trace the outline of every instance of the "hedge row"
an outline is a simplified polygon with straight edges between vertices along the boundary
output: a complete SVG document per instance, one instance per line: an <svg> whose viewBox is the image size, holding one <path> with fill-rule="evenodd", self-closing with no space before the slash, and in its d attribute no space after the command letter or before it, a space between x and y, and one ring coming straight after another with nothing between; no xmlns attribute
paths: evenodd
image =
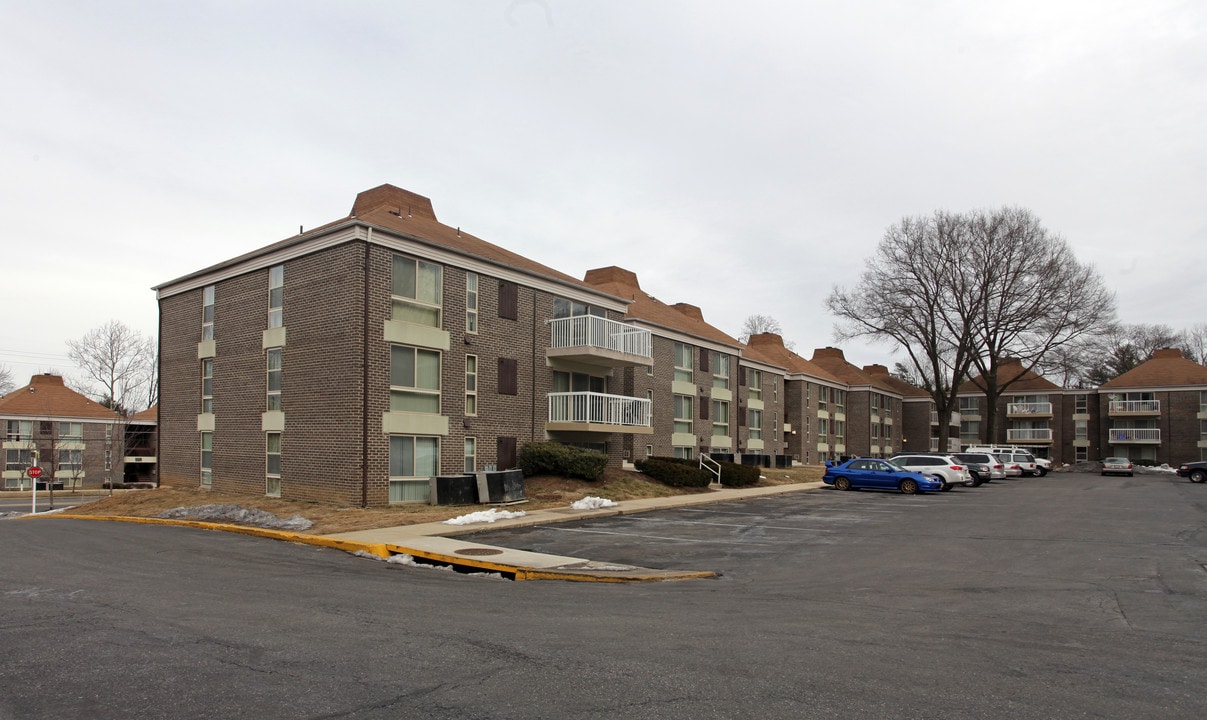
<svg viewBox="0 0 1207 720"><path fill-rule="evenodd" d="M523 445L519 455L519 462L524 476L543 475L557 475L588 480L598 480L603 477L604 470L607 464L607 456L597 451L574 447L555 442L534 442Z"/></svg>
<svg viewBox="0 0 1207 720"><path fill-rule="evenodd" d="M652 457L645 460L638 460L635 464L637 469L669 485L689 487L706 487L716 478L711 471L699 467L698 460L694 460L670 457ZM720 481L722 485L730 487L740 487L751 486L757 483L761 475L761 469L757 466L748 466L723 461L719 462L721 473ZM657 465L653 471L647 470L653 460ZM684 473L680 468L690 469L693 473ZM659 475L665 475L673 478L669 480ZM664 466L675 469L665 469Z"/></svg>

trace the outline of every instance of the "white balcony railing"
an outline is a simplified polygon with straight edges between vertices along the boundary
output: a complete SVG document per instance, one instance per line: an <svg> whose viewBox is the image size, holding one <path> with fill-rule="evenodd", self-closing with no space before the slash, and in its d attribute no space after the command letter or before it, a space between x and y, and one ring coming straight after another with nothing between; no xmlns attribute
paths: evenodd
<svg viewBox="0 0 1207 720"><path fill-rule="evenodd" d="M573 348L578 347L602 349L645 358L652 358L652 343L650 331L623 323L592 315L582 315L548 320L551 330L551 348Z"/></svg>
<svg viewBox="0 0 1207 720"><path fill-rule="evenodd" d="M1160 414L1160 400L1115 400L1109 402L1109 411L1110 415L1121 414Z"/></svg>
<svg viewBox="0 0 1207 720"><path fill-rule="evenodd" d="M647 399L590 392L561 392L548 394L549 412L549 422L611 425L623 427L651 427L651 401Z"/></svg>
<svg viewBox="0 0 1207 720"><path fill-rule="evenodd" d="M1041 415L1052 416L1052 404L1049 402L1020 402L1007 404L1007 415Z"/></svg>
<svg viewBox="0 0 1207 720"><path fill-rule="evenodd" d="M951 414L949 425L954 426L959 426L961 423L961 413L953 411ZM930 416L930 425L939 425L939 415L937 411L931 411Z"/></svg>
<svg viewBox="0 0 1207 720"><path fill-rule="evenodd" d="M948 438L948 449L943 453L952 453L960 451L960 438ZM930 452L936 453L940 452L939 447L939 439L933 436L930 440Z"/></svg>
<svg viewBox="0 0 1207 720"><path fill-rule="evenodd" d="M1050 442L1052 438L1052 430L1049 428L1009 428L1007 431L1007 438L1009 442Z"/></svg>
<svg viewBox="0 0 1207 720"><path fill-rule="evenodd" d="M1109 431L1109 439L1111 443L1159 443L1161 440L1160 429L1156 428L1111 428Z"/></svg>

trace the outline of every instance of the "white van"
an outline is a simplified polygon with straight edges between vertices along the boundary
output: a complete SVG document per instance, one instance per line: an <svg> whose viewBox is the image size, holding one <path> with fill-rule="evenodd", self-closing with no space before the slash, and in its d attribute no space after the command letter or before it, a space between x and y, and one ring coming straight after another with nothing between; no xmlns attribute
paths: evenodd
<svg viewBox="0 0 1207 720"><path fill-rule="evenodd" d="M1044 459L1042 462L1033 456L1027 448L1004 446L973 446L965 449L965 452L987 452L996 456L1006 465L1014 464L1018 465L1024 476L1045 476L1050 469L1050 461Z"/></svg>

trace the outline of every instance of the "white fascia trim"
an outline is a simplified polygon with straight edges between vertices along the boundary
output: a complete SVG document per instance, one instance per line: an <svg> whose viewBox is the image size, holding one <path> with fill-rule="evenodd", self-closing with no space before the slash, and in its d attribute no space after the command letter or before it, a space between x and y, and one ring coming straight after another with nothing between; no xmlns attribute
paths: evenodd
<svg viewBox="0 0 1207 720"><path fill-rule="evenodd" d="M1207 385L1190 385L1188 386L1133 386L1123 387L1101 388L1096 390L1097 394L1102 395L1107 395L1113 393L1142 392L1196 392L1207 391ZM1094 391L1081 391L1076 394L1093 394Z"/></svg>
<svg viewBox="0 0 1207 720"><path fill-rule="evenodd" d="M813 383L820 386L824 386L842 390L849 390L849 386L842 383L824 379L801 372L793 372L788 375L787 379L792 380L801 380Z"/></svg>
<svg viewBox="0 0 1207 720"><path fill-rule="evenodd" d="M741 347L725 345L718 342L705 339L659 325L636 319L626 320L627 324L649 330L651 335L680 342L694 346L717 351L729 355L740 356Z"/></svg>
<svg viewBox="0 0 1207 720"><path fill-rule="evenodd" d="M321 250L366 237L361 226L353 224L337 227L273 251L257 254L243 261L227 265L219 265L212 271L187 276L177 281L172 281L156 288L158 300L215 284L240 275L281 264L289 260L305 256Z"/></svg>
<svg viewBox="0 0 1207 720"><path fill-rule="evenodd" d="M739 366L746 367L752 367L761 370L774 373L785 377L789 373L784 367L741 356L739 359Z"/></svg>
<svg viewBox="0 0 1207 720"><path fill-rule="evenodd" d="M72 422L117 425L127 421L123 418L101 418L66 416L41 414L37 415L18 415L8 414L6 415L0 415L0 421L7 420L39 421L54 422Z"/></svg>

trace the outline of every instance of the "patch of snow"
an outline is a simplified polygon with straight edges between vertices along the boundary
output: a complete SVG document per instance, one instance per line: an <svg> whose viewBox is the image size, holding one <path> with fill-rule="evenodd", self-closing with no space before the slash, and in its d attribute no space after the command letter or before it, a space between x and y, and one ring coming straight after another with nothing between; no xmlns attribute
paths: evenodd
<svg viewBox="0 0 1207 720"><path fill-rule="evenodd" d="M303 531L313 526L313 522L299 515L295 515L289 518L282 518L274 514L255 508L247 508L231 504L212 504L194 507L178 507L160 513L157 517L164 519L183 519L213 522L226 522L278 530Z"/></svg>
<svg viewBox="0 0 1207 720"><path fill-rule="evenodd" d="M572 503L570 507L577 510L587 510L614 507L618 506L617 502L611 500L593 496L588 496Z"/></svg>
<svg viewBox="0 0 1207 720"><path fill-rule="evenodd" d="M475 523L492 523L498 520L522 517L527 514L522 511L505 511L494 508L488 510L475 512L447 520L442 524L459 525L467 525Z"/></svg>

